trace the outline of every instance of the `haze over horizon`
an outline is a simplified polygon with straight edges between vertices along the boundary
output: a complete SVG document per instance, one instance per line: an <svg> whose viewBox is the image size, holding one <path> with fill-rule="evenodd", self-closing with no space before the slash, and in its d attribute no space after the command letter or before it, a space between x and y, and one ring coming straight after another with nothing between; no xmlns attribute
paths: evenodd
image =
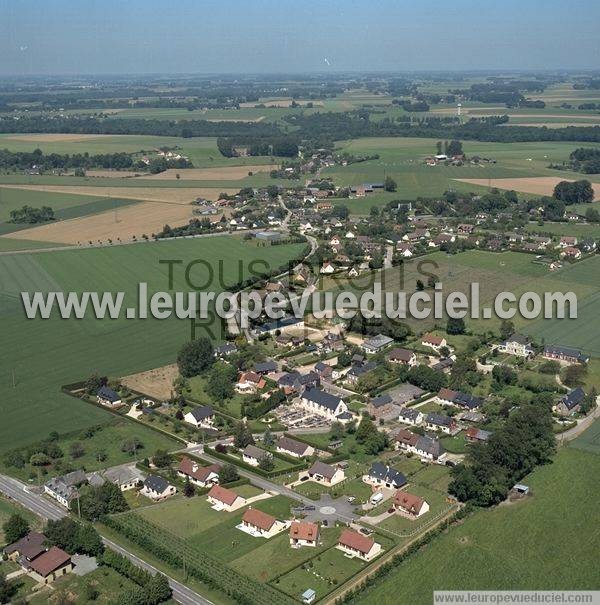
<svg viewBox="0 0 600 605"><path fill-rule="evenodd" d="M361 71L417 71L597 69L600 55L600 36L596 33L600 19L600 3L583 0L566 3L555 0L510 0L485 6L472 0L409 6L388 0L292 3L288 1L256 0L250 3L233 0L196 2L183 0L169 7L154 0L134 0L126 4L110 0L87 0L75 6L66 0L53 0L41 6L31 0L0 0L0 75L10 75L176 73L270 73Z"/></svg>

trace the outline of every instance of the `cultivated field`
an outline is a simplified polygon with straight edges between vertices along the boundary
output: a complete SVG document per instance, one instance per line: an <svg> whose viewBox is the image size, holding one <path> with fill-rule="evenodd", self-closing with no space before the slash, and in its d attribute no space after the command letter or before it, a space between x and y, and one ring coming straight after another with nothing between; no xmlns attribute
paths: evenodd
<svg viewBox="0 0 600 605"><path fill-rule="evenodd" d="M87 141L102 138L111 137L114 135L94 134L84 134L50 133L33 133L31 134L19 134L9 135L5 137L6 140L15 141L33 142L37 143L44 142L76 142Z"/></svg>
<svg viewBox="0 0 600 605"><path fill-rule="evenodd" d="M90 314L81 320L63 321L55 315L47 320L25 318L20 298L21 291L125 292L125 304L136 304L138 282L147 282L149 293L168 290L167 269L159 260L175 259L187 262L200 258L216 267L219 260L223 261L222 280L216 272L211 281L216 292L248 275L248 262L261 258L277 267L303 251L303 245L260 247L236 237L224 236L201 239L154 242L125 246L31 254L0 255L0 329L2 333L0 358L0 450L10 449L41 438L53 430L63 433L105 422L112 417L104 410L60 393L60 386L80 380L95 371L113 376L130 374L173 363L180 346L191 337L190 322L172 318L167 320L139 319L97 320ZM196 265L189 275L196 284L209 278L207 267ZM175 270L174 291L189 291L183 270ZM222 338L220 324L210 320L205 327L218 341Z"/></svg>
<svg viewBox="0 0 600 605"><path fill-rule="evenodd" d="M176 364L171 364L166 366L122 377L121 382L128 387L132 389L162 400L168 400L173 394L173 382L177 377L179 373Z"/></svg>
<svg viewBox="0 0 600 605"><path fill-rule="evenodd" d="M468 179L455 179L461 182L481 186L487 186L505 190L512 190L539 195L546 195L551 196L556 185L563 180L573 181L577 179L571 178L567 179L555 177L545 177L517 178ZM600 197L600 184L596 183L593 186L596 201ZM588 175L582 175L581 178L588 178Z"/></svg>
<svg viewBox="0 0 600 605"><path fill-rule="evenodd" d="M214 180L239 180L248 177L250 173L264 173L279 168L279 164L270 164L266 165L224 166L226 167L197 169L196 168L184 169L169 169L165 171L154 175L144 176L144 178L152 180L177 180L179 175L180 180L205 180L209 181Z"/></svg>

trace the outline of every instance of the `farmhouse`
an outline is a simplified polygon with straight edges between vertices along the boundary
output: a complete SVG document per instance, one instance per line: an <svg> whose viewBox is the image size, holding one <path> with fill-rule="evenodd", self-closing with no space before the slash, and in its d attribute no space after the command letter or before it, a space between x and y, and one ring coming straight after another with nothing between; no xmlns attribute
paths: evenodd
<svg viewBox="0 0 600 605"><path fill-rule="evenodd" d="M402 407L399 411L398 421L402 423L414 426L420 425L423 421L424 417L423 413L416 409L406 407Z"/></svg>
<svg viewBox="0 0 600 605"><path fill-rule="evenodd" d="M584 400L586 396L582 388L579 387L569 392L567 395L563 396L559 402L553 409L562 416L569 416L578 412L581 404Z"/></svg>
<svg viewBox="0 0 600 605"><path fill-rule="evenodd" d="M577 245L578 241L577 237L571 236L562 236L559 241L559 247L564 248L573 247Z"/></svg>
<svg viewBox="0 0 600 605"><path fill-rule="evenodd" d="M123 404L120 396L112 389L105 385L98 390L97 395L97 402L102 405L109 407L117 407Z"/></svg>
<svg viewBox="0 0 600 605"><path fill-rule="evenodd" d="M310 411L326 417L332 420L344 420L338 417L348 412L348 407L342 399L317 388L306 388L303 392L300 401L301 405Z"/></svg>
<svg viewBox="0 0 600 605"><path fill-rule="evenodd" d="M429 511L429 505L423 498L403 491L397 491L394 497L394 509L399 513L410 518L415 519L421 516Z"/></svg>
<svg viewBox="0 0 600 605"><path fill-rule="evenodd" d="M543 354L544 358L565 361L571 363L586 363L589 361L589 357L583 354L580 350L568 347L557 345L546 345Z"/></svg>
<svg viewBox="0 0 600 605"><path fill-rule="evenodd" d="M213 428L215 416L213 408L210 406L199 406L184 415L184 421L198 428Z"/></svg>
<svg viewBox="0 0 600 605"><path fill-rule="evenodd" d="M534 354L534 352L529 339L523 335L515 333L498 346L498 350L503 353L523 357L528 357Z"/></svg>
<svg viewBox="0 0 600 605"><path fill-rule="evenodd" d="M297 458L309 457L313 455L315 451L314 447L302 442L290 438L286 436L281 436L276 443L276 451Z"/></svg>
<svg viewBox="0 0 600 605"><path fill-rule="evenodd" d="M87 478L83 470L78 470L59 477L54 478L47 482L44 487L45 492L64 506L69 508L71 501L78 497L79 493L77 487L86 482Z"/></svg>
<svg viewBox="0 0 600 605"><path fill-rule="evenodd" d="M453 418L448 416L434 413L428 413L425 420L427 429L439 431L443 432L447 434L451 434L455 431L457 427L456 423Z"/></svg>
<svg viewBox="0 0 600 605"><path fill-rule="evenodd" d="M160 476L156 475L149 475L144 482L140 493L145 496L153 500L158 501L163 500L175 494L177 490L175 486L169 484L167 480Z"/></svg>
<svg viewBox="0 0 600 605"><path fill-rule="evenodd" d="M25 567L31 577L39 584L50 584L55 580L73 570L73 566L70 555L56 546L52 546L50 549L44 552L29 562Z"/></svg>
<svg viewBox="0 0 600 605"><path fill-rule="evenodd" d="M209 492L207 496L207 500L212 506L213 510L231 512L245 506L246 500L232 490L222 487L218 485L214 485Z"/></svg>
<svg viewBox="0 0 600 605"><path fill-rule="evenodd" d="M243 450L242 454L242 458L243 462L255 467L259 466L261 460L265 459L272 458L272 454L267 451L250 444Z"/></svg>
<svg viewBox="0 0 600 605"><path fill-rule="evenodd" d="M441 388L436 397L441 404L465 408L469 410L474 410L480 407L483 401L479 398L459 391L455 391L445 388Z"/></svg>
<svg viewBox="0 0 600 605"><path fill-rule="evenodd" d="M140 487L147 476L139 470L133 465L129 465L127 466L120 466L108 469L103 472L102 475L106 480L118 486L121 491L128 491L132 489L136 489Z"/></svg>
<svg viewBox="0 0 600 605"><path fill-rule="evenodd" d="M383 487L397 489L407 484L406 477L399 471L380 462L374 462L366 475L362 477L363 482L374 487Z"/></svg>
<svg viewBox="0 0 600 605"><path fill-rule="evenodd" d="M349 529L344 529L340 536L336 547L350 557L356 557L365 561L369 561L376 557L381 551L381 545L376 542L371 538Z"/></svg>
<svg viewBox="0 0 600 605"><path fill-rule="evenodd" d="M319 529L317 524L305 521L292 521L289 532L290 547L295 548L299 548L305 546L316 547L319 539Z"/></svg>
<svg viewBox="0 0 600 605"><path fill-rule="evenodd" d="M443 337L432 334L424 334L421 340L421 344L424 346L428 346L436 351L438 351L442 348L447 346L447 340Z"/></svg>
<svg viewBox="0 0 600 605"><path fill-rule="evenodd" d="M219 480L220 465L214 464L204 467L199 465L197 461L191 459L186 456L184 456L181 460L177 471L178 475L196 485L202 487L206 487L220 483Z"/></svg>
<svg viewBox="0 0 600 605"><path fill-rule="evenodd" d="M387 358L389 362L398 364L407 365L411 367L417 364L417 359L416 354L412 351L407 349L401 348L394 348L388 353Z"/></svg>
<svg viewBox="0 0 600 605"><path fill-rule="evenodd" d="M303 476L307 476L311 480L329 486L336 485L345 479L345 474L343 470L339 468L326 464L318 460L317 459Z"/></svg>
<svg viewBox="0 0 600 605"><path fill-rule="evenodd" d="M375 336L366 340L360 345L363 350L367 353L373 354L378 352L393 343L393 339L389 337L382 334L379 334Z"/></svg>
<svg viewBox="0 0 600 605"><path fill-rule="evenodd" d="M270 538L285 529L286 525L285 523L268 514L257 509L249 508L243 513L241 524L237 526L238 528L254 537L259 537Z"/></svg>
<svg viewBox="0 0 600 605"><path fill-rule="evenodd" d="M581 258L582 254L581 250L575 247L571 246L566 246L568 247L563 248L560 254L561 257L565 257L573 259L577 259Z"/></svg>

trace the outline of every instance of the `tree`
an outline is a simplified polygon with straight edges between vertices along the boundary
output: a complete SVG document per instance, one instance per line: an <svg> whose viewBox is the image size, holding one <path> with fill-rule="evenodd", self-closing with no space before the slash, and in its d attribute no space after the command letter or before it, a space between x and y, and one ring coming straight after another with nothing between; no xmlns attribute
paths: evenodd
<svg viewBox="0 0 600 605"><path fill-rule="evenodd" d="M463 318L454 318L450 317L447 322L446 331L449 335L457 335L464 334L466 330L465 323Z"/></svg>
<svg viewBox="0 0 600 605"><path fill-rule="evenodd" d="M194 340L183 345L178 354L177 361L179 371L184 378L190 378L200 374L211 366L214 362L214 351L212 343L207 337L202 337Z"/></svg>
<svg viewBox="0 0 600 605"><path fill-rule="evenodd" d="M3 523L2 527L4 534L4 539L7 544L10 544L19 540L30 532L30 527L27 521L18 513L14 513Z"/></svg>
<svg viewBox="0 0 600 605"><path fill-rule="evenodd" d="M221 401L225 399L230 399L234 394L234 389L235 379L237 375L237 370L235 366L222 362L217 362L211 369L209 373L206 390L208 395L217 401Z"/></svg>
<svg viewBox="0 0 600 605"><path fill-rule="evenodd" d="M236 467L232 464L228 463L223 466L220 471L219 475L220 483L230 483L239 480L239 474Z"/></svg>
<svg viewBox="0 0 600 605"><path fill-rule="evenodd" d="M85 454L85 449L81 443L76 441L71 444L69 449L70 455L73 459L77 459L81 457Z"/></svg>
<svg viewBox="0 0 600 605"><path fill-rule="evenodd" d="M193 484L190 482L189 477L186 477L186 480L184 486L183 492L185 496L189 498L190 497L194 496L195 492L195 488Z"/></svg>
<svg viewBox="0 0 600 605"><path fill-rule="evenodd" d="M102 553L104 549L101 537L94 527L90 524L84 524L79 527L77 535L77 552L82 552L91 556L98 556Z"/></svg>
<svg viewBox="0 0 600 605"><path fill-rule="evenodd" d="M255 443L253 436L248 426L243 422L238 422L235 428L234 437L234 443L235 447L239 449L243 449L247 446Z"/></svg>
<svg viewBox="0 0 600 605"><path fill-rule="evenodd" d="M580 386L584 384L588 369L586 364L575 364L567 367L565 371L565 376L563 380L564 384L570 387Z"/></svg>
<svg viewBox="0 0 600 605"><path fill-rule="evenodd" d="M106 514L112 514L127 511L129 507L123 493L117 485L109 482L106 482L100 486L94 486L88 485L80 488L80 493L79 502L72 500L71 509L75 512L80 512L82 517L89 521L96 521Z"/></svg>
<svg viewBox="0 0 600 605"><path fill-rule="evenodd" d="M508 320L502 320L500 327L500 335L503 340L508 339L514 332L514 325L512 321Z"/></svg>
<svg viewBox="0 0 600 605"><path fill-rule="evenodd" d="M492 376L497 383L502 386L507 385L513 385L517 383L518 375L510 366L499 364L495 365L492 371Z"/></svg>
<svg viewBox="0 0 600 605"><path fill-rule="evenodd" d="M6 579L6 577L3 571L0 571L0 603L7 603L11 602L11 598L15 593L17 589L17 585L9 583Z"/></svg>
<svg viewBox="0 0 600 605"><path fill-rule="evenodd" d="M589 203L593 201L594 197L594 191L590 181L586 180L573 181L575 182L565 181L561 181L554 187L554 197L559 200L563 201L567 205L579 203Z"/></svg>
<svg viewBox="0 0 600 605"><path fill-rule="evenodd" d="M172 463L173 459L171 455L165 450L161 449L157 449L152 459L154 465L160 468L164 468L169 467Z"/></svg>
<svg viewBox="0 0 600 605"><path fill-rule="evenodd" d="M106 376L101 376L97 373L94 373L89 376L85 382L84 387L87 393L95 395L102 386L106 385L108 380Z"/></svg>
<svg viewBox="0 0 600 605"><path fill-rule="evenodd" d="M172 591L167 578L162 573L157 573L151 577L146 587L147 599L147 603L150 605L157 605L170 599L172 595Z"/></svg>
<svg viewBox="0 0 600 605"><path fill-rule="evenodd" d="M263 438L263 444L268 447L272 446L274 443L274 439L269 427L268 426L264 433Z"/></svg>
<svg viewBox="0 0 600 605"><path fill-rule="evenodd" d="M121 451L125 453L129 453L131 456L135 456L138 449L142 449L144 446L142 442L135 437L130 439L123 441L121 445Z"/></svg>
<svg viewBox="0 0 600 605"><path fill-rule="evenodd" d="M265 455L260 458L258 462L258 466L261 470L266 471L272 471L275 465L274 464L273 457L269 455Z"/></svg>
<svg viewBox="0 0 600 605"><path fill-rule="evenodd" d="M357 443L361 444L365 443L368 438L374 434L378 433L378 429L371 419L367 416L363 416L358 426L355 434L355 438Z"/></svg>
<svg viewBox="0 0 600 605"><path fill-rule="evenodd" d="M384 190L388 192L395 192L397 189L397 184L395 180L391 177L390 176L386 176L384 182Z"/></svg>
<svg viewBox="0 0 600 605"><path fill-rule="evenodd" d="M417 279L416 282L416 290L419 291L423 291L425 288L423 281L421 279Z"/></svg>
<svg viewBox="0 0 600 605"><path fill-rule="evenodd" d="M458 156L463 155L462 141L457 140L451 140L448 145L446 153L450 156Z"/></svg>

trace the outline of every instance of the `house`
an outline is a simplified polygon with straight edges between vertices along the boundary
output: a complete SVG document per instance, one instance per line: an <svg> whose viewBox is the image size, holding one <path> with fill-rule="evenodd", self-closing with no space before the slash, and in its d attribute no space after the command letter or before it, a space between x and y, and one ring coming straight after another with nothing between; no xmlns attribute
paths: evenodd
<svg viewBox="0 0 600 605"><path fill-rule="evenodd" d="M236 345L232 343L225 343L215 348L214 353L215 357L219 358L223 358L228 356L239 351Z"/></svg>
<svg viewBox="0 0 600 605"><path fill-rule="evenodd" d="M561 257L566 257L572 259L577 259L581 258L582 254L581 250L572 246L568 246L563 248L560 254Z"/></svg>
<svg viewBox="0 0 600 605"><path fill-rule="evenodd" d="M191 483L200 487L208 487L219 483L219 473L221 469L220 465L214 464L207 466L200 466L197 461L184 456L181 460L177 470L177 474L184 479L188 479Z"/></svg>
<svg viewBox="0 0 600 605"><path fill-rule="evenodd" d="M579 350L574 348L561 346L562 345L546 345L544 349L543 356L544 358L564 361L571 363L586 363L589 361L589 357L585 355Z"/></svg>
<svg viewBox="0 0 600 605"><path fill-rule="evenodd" d="M512 335L505 341L498 346L498 350L503 353L523 357L528 357L535 354L531 345L531 341L526 336L516 333Z"/></svg>
<svg viewBox="0 0 600 605"><path fill-rule="evenodd" d="M580 242L580 249L585 253L591 253L597 250L597 244L595 240L591 239L585 239Z"/></svg>
<svg viewBox="0 0 600 605"><path fill-rule="evenodd" d="M44 491L53 498L69 509L71 501L79 497L79 492L77 487L87 482L86 473L82 470L79 470L51 479L44 486Z"/></svg>
<svg viewBox="0 0 600 605"><path fill-rule="evenodd" d="M480 407L483 402L481 399L472 395L464 393L460 391L455 391L445 388L441 388L436 397L439 402L444 405L449 405L457 407L461 407L470 410L474 410Z"/></svg>
<svg viewBox="0 0 600 605"><path fill-rule="evenodd" d="M270 360L265 362L255 364L253 370L257 374L261 376L277 371L278 367L275 361Z"/></svg>
<svg viewBox="0 0 600 605"><path fill-rule="evenodd" d="M105 480L118 486L121 491L128 491L134 489L138 489L146 478L146 475L139 470L133 465L126 466L120 466L107 469L102 474Z"/></svg>
<svg viewBox="0 0 600 605"><path fill-rule="evenodd" d="M474 229L474 225L472 224L459 224L457 227L457 233L463 235L467 235L472 233Z"/></svg>
<svg viewBox="0 0 600 605"><path fill-rule="evenodd" d="M319 539L319 526L315 523L304 521L292 521L289 531L290 546L293 548L299 548L305 546L316 547Z"/></svg>
<svg viewBox="0 0 600 605"><path fill-rule="evenodd" d="M303 601L302 602L308 605L312 604L315 600L316 596L316 594L315 590L311 589L306 589L299 598Z"/></svg>
<svg viewBox="0 0 600 605"><path fill-rule="evenodd" d="M97 402L102 405L109 407L117 407L123 404L120 396L112 389L105 385L98 390L97 395Z"/></svg>
<svg viewBox="0 0 600 605"><path fill-rule="evenodd" d="M413 244L401 242L399 241L396 245L396 251L404 258L411 258L414 254L414 249L412 245Z"/></svg>
<svg viewBox="0 0 600 605"><path fill-rule="evenodd" d="M35 580L37 584L50 584L55 580L73 570L73 564L70 555L63 550L55 546L53 546L26 564L26 568L30 576Z"/></svg>
<svg viewBox="0 0 600 605"><path fill-rule="evenodd" d="M382 334L379 334L364 341L360 346L365 352L370 354L374 354L380 351L386 347L393 343L393 339L389 337Z"/></svg>
<svg viewBox="0 0 600 605"><path fill-rule="evenodd" d="M3 549L3 553L12 561L21 561L24 563L31 561L46 551L45 543L46 541L46 536L37 532L31 532L14 543L8 545Z"/></svg>
<svg viewBox="0 0 600 605"><path fill-rule="evenodd" d="M467 441L472 442L484 442L488 440L492 433L475 427L469 427L465 432L465 437Z"/></svg>
<svg viewBox="0 0 600 605"><path fill-rule="evenodd" d="M451 369L454 364L454 359L451 357L444 357L433 363L430 367L435 370L445 373L450 373Z"/></svg>
<svg viewBox="0 0 600 605"><path fill-rule="evenodd" d="M586 395L582 388L578 386L578 388L571 390L568 394L563 396L557 405L554 406L554 411L563 416L569 416L578 412L581 404L585 400Z"/></svg>
<svg viewBox="0 0 600 605"><path fill-rule="evenodd" d="M302 392L300 404L308 410L333 420L342 420L340 416L345 415L348 411L348 407L342 399L317 388L307 388Z"/></svg>
<svg viewBox="0 0 600 605"><path fill-rule="evenodd" d="M456 430L457 426L453 418L445 415L434 413L428 413L425 419L427 429L432 430L440 431L448 434L452 434Z"/></svg>
<svg viewBox="0 0 600 605"><path fill-rule="evenodd" d="M401 348L394 348L387 354L387 359L390 363L394 363L398 364L407 365L411 367L417 364L417 359L416 354L412 351L407 349Z"/></svg>
<svg viewBox="0 0 600 605"><path fill-rule="evenodd" d="M422 436L405 429L400 429L394 434L393 438L396 445L396 449L400 449L404 451L418 455L422 460L431 462L442 461L446 455L439 440L428 436Z"/></svg>
<svg viewBox="0 0 600 605"><path fill-rule="evenodd" d="M322 274L331 274L335 272L336 270L335 266L332 263L328 262L324 262L320 270L321 275Z"/></svg>
<svg viewBox="0 0 600 605"><path fill-rule="evenodd" d="M144 482L140 493L145 496L153 500L158 501L163 500L175 494L177 490L175 486L169 484L167 480L160 476L156 475L149 475Z"/></svg>
<svg viewBox="0 0 600 605"><path fill-rule="evenodd" d="M574 247L577 245L578 241L577 237L571 236L562 236L559 241L559 247L561 248Z"/></svg>
<svg viewBox="0 0 600 605"><path fill-rule="evenodd" d="M362 478L363 482L377 488L380 487L384 487L392 489L397 489L407 484L406 477L399 471L391 467L380 462L374 462L367 473Z"/></svg>
<svg viewBox="0 0 600 605"><path fill-rule="evenodd" d="M255 467L259 466L261 460L265 459L272 458L272 454L267 451L250 444L243 450L242 454L242 458L243 462Z"/></svg>
<svg viewBox="0 0 600 605"><path fill-rule="evenodd" d="M293 439L286 436L281 436L276 443L276 451L297 458L311 457L315 452L314 447L302 442Z"/></svg>
<svg viewBox="0 0 600 605"><path fill-rule="evenodd" d="M315 364L314 368L314 372L318 373L319 378L322 379L327 380L332 378L333 371L333 367L330 365L321 361L320 361Z"/></svg>
<svg viewBox="0 0 600 605"><path fill-rule="evenodd" d="M318 373L313 371L303 374L295 371L293 372L288 372L281 375L277 381L278 386L283 389L286 394L295 393L300 393L304 388L320 386L320 377Z"/></svg>
<svg viewBox="0 0 600 605"><path fill-rule="evenodd" d="M376 418L393 419L397 414L399 408L389 393L383 393L370 399L367 408L368 413Z"/></svg>
<svg viewBox="0 0 600 605"><path fill-rule="evenodd" d="M442 348L447 346L447 340L443 337L428 333L422 336L421 343L424 346L430 347L436 351L438 351Z"/></svg>
<svg viewBox="0 0 600 605"><path fill-rule="evenodd" d="M424 418L423 413L416 409L406 407L402 407L399 411L398 421L404 424L412 425L413 426L417 426L421 424Z"/></svg>
<svg viewBox="0 0 600 605"><path fill-rule="evenodd" d="M397 491L394 497L393 506L396 512L413 519L417 518L428 512L430 508L428 503L421 497L402 491Z"/></svg>
<svg viewBox="0 0 600 605"><path fill-rule="evenodd" d="M366 561L370 561L378 555L381 551L381 545L376 542L371 538L360 533L349 529L344 529L340 535L336 548L342 551L347 555L351 557L356 557Z"/></svg>
<svg viewBox="0 0 600 605"><path fill-rule="evenodd" d="M354 364L345 375L345 380L352 384L356 384L363 376L375 370L378 366L377 362L372 361L367 363L359 364Z"/></svg>
<svg viewBox="0 0 600 605"><path fill-rule="evenodd" d="M343 470L339 468L326 464L318 460L317 459L308 470L304 476L308 476L309 480L321 483L327 486L332 486L339 483L345 479L345 474Z"/></svg>
<svg viewBox="0 0 600 605"><path fill-rule="evenodd" d="M244 394L251 394L264 387L266 383L262 377L255 372L250 371L241 373L235 386L235 390L239 393Z"/></svg>
<svg viewBox="0 0 600 605"><path fill-rule="evenodd" d="M215 416L213 408L210 406L199 406L184 415L184 421L198 428L213 428L214 424Z"/></svg>
<svg viewBox="0 0 600 605"><path fill-rule="evenodd" d="M270 538L285 529L286 525L284 522L278 520L271 515L257 509L252 508L248 508L244 513L242 517L241 523L238 528L255 537Z"/></svg>
<svg viewBox="0 0 600 605"><path fill-rule="evenodd" d="M230 489L225 488L218 485L214 485L207 495L207 500L212 506L213 510L231 512L245 506L246 500Z"/></svg>

